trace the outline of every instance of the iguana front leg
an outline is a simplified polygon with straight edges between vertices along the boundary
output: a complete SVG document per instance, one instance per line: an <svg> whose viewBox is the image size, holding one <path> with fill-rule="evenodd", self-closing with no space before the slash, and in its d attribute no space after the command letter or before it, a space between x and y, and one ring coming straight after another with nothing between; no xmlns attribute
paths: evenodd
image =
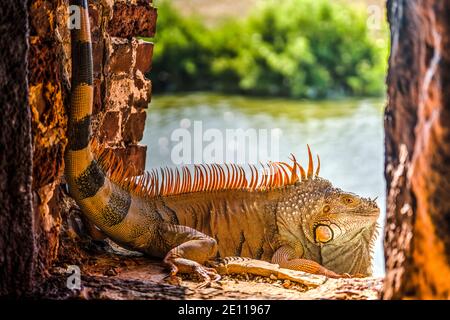
<svg viewBox="0 0 450 320"><path fill-rule="evenodd" d="M313 274L322 275L332 278L347 278L351 276L347 274L340 275L328 269L316 262L311 260L299 258L296 257L296 254L294 249L288 245L286 245L281 247L276 251L272 257L272 263L279 264L280 267L289 269L301 271Z"/></svg>
<svg viewBox="0 0 450 320"><path fill-rule="evenodd" d="M216 255L218 249L216 240L196 230L186 226L178 225L171 225L167 224L164 229L164 236L172 248L165 256L164 261L170 268L170 276L172 280L177 280L176 276L178 272L185 273L193 273L198 275L203 281L199 287L203 287L208 285L212 282L220 280L220 277L215 269L204 266L205 263Z"/></svg>

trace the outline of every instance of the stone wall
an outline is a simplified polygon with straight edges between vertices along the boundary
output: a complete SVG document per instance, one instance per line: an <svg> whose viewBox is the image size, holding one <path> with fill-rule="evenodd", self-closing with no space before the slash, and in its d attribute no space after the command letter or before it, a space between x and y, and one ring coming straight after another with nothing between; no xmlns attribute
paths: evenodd
<svg viewBox="0 0 450 320"><path fill-rule="evenodd" d="M139 144L143 134L147 108L151 95L151 82L143 75L150 70L153 44L137 39L137 36L151 37L155 34L156 10L149 0L89 0L89 8L93 45L94 67L94 106L93 135L135 169L136 174L142 172L145 166L146 146ZM29 73L29 99L32 118L33 160L33 191L36 239L38 244L37 275L42 276L57 256L61 223L59 202L54 195L62 180L64 168L63 155L67 141L66 134L67 117L66 112L70 90L70 33L67 27L68 15L68 0L31 0L28 7L30 28Z"/></svg>
<svg viewBox="0 0 450 320"><path fill-rule="evenodd" d="M391 28L391 53L389 63L388 86L388 103L385 113L386 147L387 217L385 236L386 275L383 299L411 298L437 298L448 299L450 294L450 203L448 199L450 188L450 0L436 0L423 1L415 0L389 0L388 5L388 16Z"/></svg>
<svg viewBox="0 0 450 320"><path fill-rule="evenodd" d="M26 0L11 0L0 2L0 27L2 31L0 35L0 86L1 90L0 103L0 215L0 296L18 297L28 293L32 286L32 275L34 256L34 240L32 230L33 220L31 194L32 155L30 113L28 107L27 72L28 30Z"/></svg>

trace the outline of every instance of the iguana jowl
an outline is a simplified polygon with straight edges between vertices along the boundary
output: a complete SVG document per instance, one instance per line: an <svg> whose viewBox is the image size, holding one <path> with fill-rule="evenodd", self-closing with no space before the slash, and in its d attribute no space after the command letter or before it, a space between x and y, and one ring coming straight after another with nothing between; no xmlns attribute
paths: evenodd
<svg viewBox="0 0 450 320"><path fill-rule="evenodd" d="M313 160L308 146L309 163L306 171L293 157L293 165L282 162L270 163L263 167L266 174L260 174L255 166L248 166L252 174L247 178L243 168L236 165L198 165L192 170L187 168L154 170L140 177L134 177L129 174L122 163L96 143L90 141L90 127L93 97L92 53L87 0L71 0L71 5L78 5L81 10L81 29L72 29L72 92L68 128L68 145L65 157L65 172L70 192L86 216L110 238L125 247L143 252L151 256L163 258L170 267L173 277L178 272L195 272L207 281L217 278L215 270L204 266L206 262L218 257L237 256L259 259L279 264L281 267L334 277L350 274L370 275L371 265L371 249L376 233L379 210L375 202L341 190L332 186L330 182L319 177L320 161L317 170L313 173Z"/></svg>

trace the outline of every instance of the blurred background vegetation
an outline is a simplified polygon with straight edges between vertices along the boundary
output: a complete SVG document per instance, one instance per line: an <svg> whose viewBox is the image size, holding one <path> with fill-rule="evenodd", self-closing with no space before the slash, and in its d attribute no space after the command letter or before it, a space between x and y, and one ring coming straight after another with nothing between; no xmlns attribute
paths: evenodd
<svg viewBox="0 0 450 320"><path fill-rule="evenodd" d="M171 93L193 91L210 91L249 95L316 99L355 96L382 96L384 92L384 79L386 71L388 46L387 29L383 11L371 28L370 2L379 3L379 8L384 9L383 1L307 0L239 0L154 0L158 10L157 36L151 40L155 42L154 67L149 75L153 82L153 92L158 93Z"/></svg>

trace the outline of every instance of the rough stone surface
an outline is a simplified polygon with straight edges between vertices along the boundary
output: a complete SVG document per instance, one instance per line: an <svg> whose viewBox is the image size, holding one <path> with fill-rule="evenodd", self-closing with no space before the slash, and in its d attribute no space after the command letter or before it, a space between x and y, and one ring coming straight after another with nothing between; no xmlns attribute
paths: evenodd
<svg viewBox="0 0 450 320"><path fill-rule="evenodd" d="M110 111L105 114L102 122L102 126L100 132L98 136L100 141L113 141L116 139L118 132L120 128L120 120L121 116L119 111Z"/></svg>
<svg viewBox="0 0 450 320"><path fill-rule="evenodd" d="M95 256L83 262L81 272L81 289L72 291L67 289L66 280L69 275L66 266L57 267L52 269L52 276L47 283L43 295L48 298L85 299L143 299L189 299L244 299L253 300L257 299L280 300L330 299L337 300L376 300L382 287L382 278L329 279L318 287L312 288L297 283L266 277L247 275L224 275L220 281L210 287L198 289L199 280L183 275L180 285L169 284L165 279L168 273L166 267L160 262L146 258L134 253L118 251L117 247L111 246L108 252L98 252Z"/></svg>
<svg viewBox="0 0 450 320"><path fill-rule="evenodd" d="M119 38L111 38L111 51L109 63L106 72L110 73L112 77L117 78L124 76L130 76L133 64L133 56L134 52L132 44L130 40Z"/></svg>
<svg viewBox="0 0 450 320"><path fill-rule="evenodd" d="M95 114L99 114L104 111L104 102L105 98L104 97L104 91L105 91L104 87L104 83L101 79L97 78L94 78L94 83L93 81L94 88L93 109L93 113Z"/></svg>
<svg viewBox="0 0 450 320"><path fill-rule="evenodd" d="M116 156L121 159L123 163L127 163L127 166L130 167L132 174L138 175L143 173L143 169L145 165L147 146L141 145L131 145L127 148L120 147L112 148Z"/></svg>
<svg viewBox="0 0 450 320"><path fill-rule="evenodd" d="M139 70L144 74L145 74L151 70L152 62L152 61L148 59L148 57L153 55L153 43L147 42L142 40L138 40L136 54L136 62L135 67Z"/></svg>
<svg viewBox="0 0 450 320"><path fill-rule="evenodd" d="M386 299L413 298L450 298L450 204L448 197L450 186L450 18L450 1L410 1L390 0L388 4L388 16L391 27L392 40L389 72L388 77L388 103L385 113L386 145L386 163L385 172L387 183L387 219L385 235L386 278L382 297Z"/></svg>
<svg viewBox="0 0 450 320"><path fill-rule="evenodd" d="M53 207L50 205L54 190L63 172L64 166L63 158L65 147L67 143L66 132L66 105L68 101L68 83L67 50L69 34L66 25L68 11L61 9L61 3L42 0L34 0L28 2L30 33L29 42L30 48L28 56L29 100L29 107L31 114L31 119L33 154L33 189L34 227L33 233L36 245L34 276L37 285L45 278L48 269L56 258L60 221L58 210L53 201Z"/></svg>
<svg viewBox="0 0 450 320"><path fill-rule="evenodd" d="M0 96L0 198L0 296L18 297L28 294L32 287L35 250L34 252L32 196L32 156L31 133L31 117L28 105L27 63L28 45L28 28L26 0L15 0L13 1L1 1L0 6L0 27L2 31L0 35L0 85L2 92Z"/></svg>
<svg viewBox="0 0 450 320"><path fill-rule="evenodd" d="M113 16L111 21L108 26L108 33L112 36L126 38L130 38L136 36L149 37L153 37L155 33L156 23L156 9L150 5L151 1L147 0L135 0L133 1L116 1L114 5ZM130 19L129 17L134 17L134 19Z"/></svg>
<svg viewBox="0 0 450 320"><path fill-rule="evenodd" d="M126 122L124 130L123 137L125 143L136 143L142 139L145 126L146 116L146 111L141 111L139 112L135 112L130 114Z"/></svg>

